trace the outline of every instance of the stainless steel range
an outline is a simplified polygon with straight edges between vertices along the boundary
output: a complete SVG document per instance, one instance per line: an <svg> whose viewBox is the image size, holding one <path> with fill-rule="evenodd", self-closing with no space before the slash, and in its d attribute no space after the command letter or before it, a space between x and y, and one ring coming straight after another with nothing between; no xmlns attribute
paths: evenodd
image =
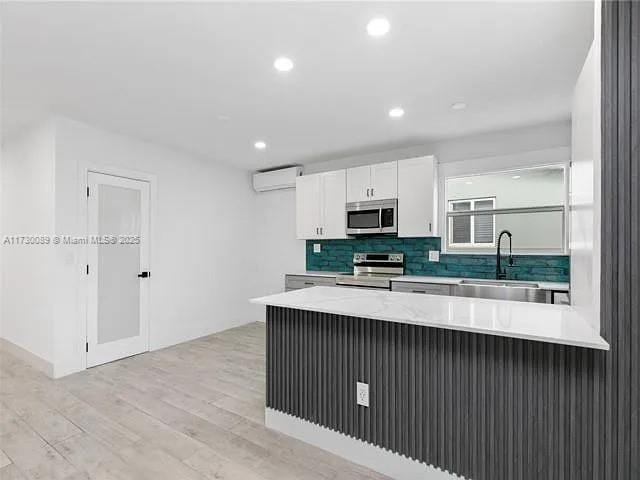
<svg viewBox="0 0 640 480"><path fill-rule="evenodd" d="M400 253L355 253L353 257L353 274L345 275L338 275L336 278L336 285L343 286L365 288L390 289L392 277L404 275L404 254Z"/></svg>

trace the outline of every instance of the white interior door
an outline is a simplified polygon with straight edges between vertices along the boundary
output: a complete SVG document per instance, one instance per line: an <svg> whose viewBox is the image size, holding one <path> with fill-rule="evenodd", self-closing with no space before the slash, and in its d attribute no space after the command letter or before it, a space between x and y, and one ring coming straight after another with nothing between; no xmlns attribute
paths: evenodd
<svg viewBox="0 0 640 480"><path fill-rule="evenodd" d="M148 315L149 277L149 182L91 172L88 175L88 269L87 367L94 366L149 350L149 319Z"/></svg>

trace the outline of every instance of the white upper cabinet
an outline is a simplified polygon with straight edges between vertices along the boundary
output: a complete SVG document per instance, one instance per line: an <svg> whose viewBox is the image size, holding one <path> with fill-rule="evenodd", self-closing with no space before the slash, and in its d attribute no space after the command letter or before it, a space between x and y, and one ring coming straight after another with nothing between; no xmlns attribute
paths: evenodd
<svg viewBox="0 0 640 480"><path fill-rule="evenodd" d="M392 162L389 162L377 164L371 166L371 199L376 200L393 199L398 197L398 164L397 160Z"/></svg>
<svg viewBox="0 0 640 480"><path fill-rule="evenodd" d="M302 176L296 178L296 230L298 239L329 239L346 238L345 212L346 194L346 170L340 170L329 172Z"/></svg>
<svg viewBox="0 0 640 480"><path fill-rule="evenodd" d="M321 232L321 238L331 239L347 238L346 231L346 170L340 170L321 174L322 219Z"/></svg>
<svg viewBox="0 0 640 480"><path fill-rule="evenodd" d="M420 237L436 235L437 175L437 162L433 155L403 160L297 177L296 182L296 230L298 239L336 239L347 238L345 203L398 198L398 237Z"/></svg>
<svg viewBox="0 0 640 480"><path fill-rule="evenodd" d="M436 235L437 176L436 174L437 162L434 156L428 156L398 161L397 177L398 217L398 237L420 237Z"/></svg>
<svg viewBox="0 0 640 480"><path fill-rule="evenodd" d="M347 185L346 189L347 193L347 202L350 203L371 200L370 196L371 172L370 166L358 167L347 169Z"/></svg>
<svg viewBox="0 0 640 480"><path fill-rule="evenodd" d="M304 175L296 178L296 231L298 239L313 239L320 238L320 233L319 229L321 221L320 184L320 175Z"/></svg>
<svg viewBox="0 0 640 480"><path fill-rule="evenodd" d="M393 161L374 165L351 168L347 170L347 203L374 200L379 200L396 198L398 193L397 161Z"/></svg>

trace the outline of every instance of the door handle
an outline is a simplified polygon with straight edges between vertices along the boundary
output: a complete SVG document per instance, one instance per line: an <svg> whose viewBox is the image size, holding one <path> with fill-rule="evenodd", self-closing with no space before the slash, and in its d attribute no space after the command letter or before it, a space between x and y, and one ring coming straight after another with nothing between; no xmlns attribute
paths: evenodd
<svg viewBox="0 0 640 480"><path fill-rule="evenodd" d="M140 278L146 278L150 277L150 272L146 271L144 271L136 275Z"/></svg>

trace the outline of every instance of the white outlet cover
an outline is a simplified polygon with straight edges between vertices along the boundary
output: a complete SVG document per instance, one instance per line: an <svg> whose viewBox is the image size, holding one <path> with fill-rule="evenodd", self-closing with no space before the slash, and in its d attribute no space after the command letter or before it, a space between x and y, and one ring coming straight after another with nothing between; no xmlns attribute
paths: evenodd
<svg viewBox="0 0 640 480"><path fill-rule="evenodd" d="M432 262L439 262L440 256L440 252L438 251L429 251L428 258L429 261Z"/></svg>
<svg viewBox="0 0 640 480"><path fill-rule="evenodd" d="M369 386L367 383L357 382L357 387L356 391L357 395L357 404L362 406L369 407Z"/></svg>
<svg viewBox="0 0 640 480"><path fill-rule="evenodd" d="M314 243L313 246L313 252L316 253L320 253L321 251L321 244L317 243Z"/></svg>

